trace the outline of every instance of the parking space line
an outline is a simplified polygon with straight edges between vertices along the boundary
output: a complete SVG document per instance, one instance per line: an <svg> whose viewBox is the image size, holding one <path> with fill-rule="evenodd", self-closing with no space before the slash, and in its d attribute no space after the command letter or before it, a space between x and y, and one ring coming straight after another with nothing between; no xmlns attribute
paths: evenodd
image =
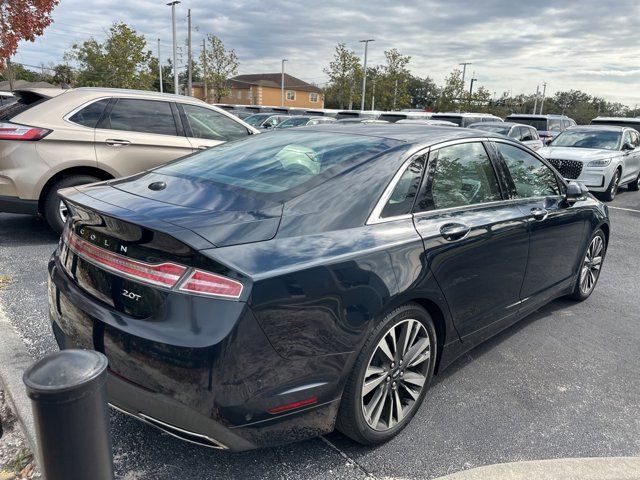
<svg viewBox="0 0 640 480"><path fill-rule="evenodd" d="M609 206L609 209L612 209L626 211L638 213L640 213L640 210L636 209L627 208L621 207Z"/></svg>

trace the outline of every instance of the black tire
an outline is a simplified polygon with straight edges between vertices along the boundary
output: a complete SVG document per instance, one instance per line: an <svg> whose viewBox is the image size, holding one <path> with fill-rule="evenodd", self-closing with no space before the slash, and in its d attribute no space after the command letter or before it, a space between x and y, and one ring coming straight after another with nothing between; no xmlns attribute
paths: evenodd
<svg viewBox="0 0 640 480"><path fill-rule="evenodd" d="M636 179L631 182L627 185L629 191L636 191L640 190L640 173L639 173Z"/></svg>
<svg viewBox="0 0 640 480"><path fill-rule="evenodd" d="M50 186L45 195L43 203L43 209L42 214L49 225L56 233L61 233L65 224L60 214L60 198L57 193L59 189L81 185L100 181L100 179L89 175L74 175L72 176L64 177Z"/></svg>
<svg viewBox="0 0 640 480"><path fill-rule="evenodd" d="M386 442L392 438L405 428L420 407L433 377L434 367L437 356L437 339L433 322L427 311L417 304L406 304L389 313L372 331L357 358L344 390L336 424L336 428L344 434L357 442L366 445L373 445ZM424 383L418 397L414 400L401 421L383 431L374 429L368 424L363 411L364 399L362 395L365 376L370 363L378 351L378 345L388 333L392 327L397 327L401 333L404 325L412 320L420 322L428 334L430 353L428 357L428 366L420 362L421 367L411 367L408 360L404 366L406 377L398 377L399 372L382 374L393 378L394 392L390 391L392 382L381 382L379 388L386 389L383 402L391 401L387 408L392 409L394 404L392 397L402 392L407 393L400 385L403 379L408 379L411 368L421 368L425 379ZM417 331L421 328L413 322ZM398 380L398 387L394 386ZM399 363L398 368L403 364Z"/></svg>
<svg viewBox="0 0 640 480"><path fill-rule="evenodd" d="M597 229L594 233L582 255L582 259L580 268L578 272L573 291L568 297L576 301L584 301L591 295L597 283L606 254L607 245L606 241L606 237L601 229ZM583 269L587 260L587 255L596 237L599 237L602 245L601 259L595 280L590 288L586 292L582 287Z"/></svg>
<svg viewBox="0 0 640 480"><path fill-rule="evenodd" d="M603 201L611 201L615 198L619 186L620 178L620 171L621 170L617 169L612 178L607 190L602 194Z"/></svg>

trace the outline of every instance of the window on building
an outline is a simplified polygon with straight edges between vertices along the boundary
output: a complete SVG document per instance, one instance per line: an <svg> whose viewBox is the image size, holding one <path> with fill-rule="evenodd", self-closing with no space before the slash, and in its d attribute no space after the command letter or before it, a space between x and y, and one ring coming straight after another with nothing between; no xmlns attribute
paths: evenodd
<svg viewBox="0 0 640 480"><path fill-rule="evenodd" d="M286 95L287 100L295 101L296 99L296 92L292 90L287 90Z"/></svg>
<svg viewBox="0 0 640 480"><path fill-rule="evenodd" d="M310 92L309 97L310 102L315 103L319 102L318 101L318 94L316 93L311 93Z"/></svg>

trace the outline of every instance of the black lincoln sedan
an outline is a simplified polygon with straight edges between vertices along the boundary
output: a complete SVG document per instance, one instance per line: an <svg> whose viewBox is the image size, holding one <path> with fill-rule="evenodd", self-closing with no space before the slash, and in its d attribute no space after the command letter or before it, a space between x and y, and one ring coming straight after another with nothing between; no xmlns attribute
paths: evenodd
<svg viewBox="0 0 640 480"><path fill-rule="evenodd" d="M388 441L406 426L424 399L432 378L460 355L560 295L583 301L591 294L598 279L609 236L608 209L577 184L569 184L538 154L505 137L466 129L382 124L378 125L326 125L262 134L207 150L131 177L61 191L71 212L59 246L49 265L49 302L54 334L61 348L87 348L103 352L109 359L108 392L111 406L183 439L207 446L238 451L303 439L338 429L363 445Z"/></svg>

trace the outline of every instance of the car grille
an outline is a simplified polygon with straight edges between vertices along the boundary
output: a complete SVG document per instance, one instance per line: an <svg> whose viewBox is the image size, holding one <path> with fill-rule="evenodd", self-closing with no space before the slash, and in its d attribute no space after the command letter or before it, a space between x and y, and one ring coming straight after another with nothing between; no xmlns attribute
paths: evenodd
<svg viewBox="0 0 640 480"><path fill-rule="evenodd" d="M583 163L578 161L555 159L547 159L553 166L564 178L571 179L576 179L580 176L583 167Z"/></svg>

